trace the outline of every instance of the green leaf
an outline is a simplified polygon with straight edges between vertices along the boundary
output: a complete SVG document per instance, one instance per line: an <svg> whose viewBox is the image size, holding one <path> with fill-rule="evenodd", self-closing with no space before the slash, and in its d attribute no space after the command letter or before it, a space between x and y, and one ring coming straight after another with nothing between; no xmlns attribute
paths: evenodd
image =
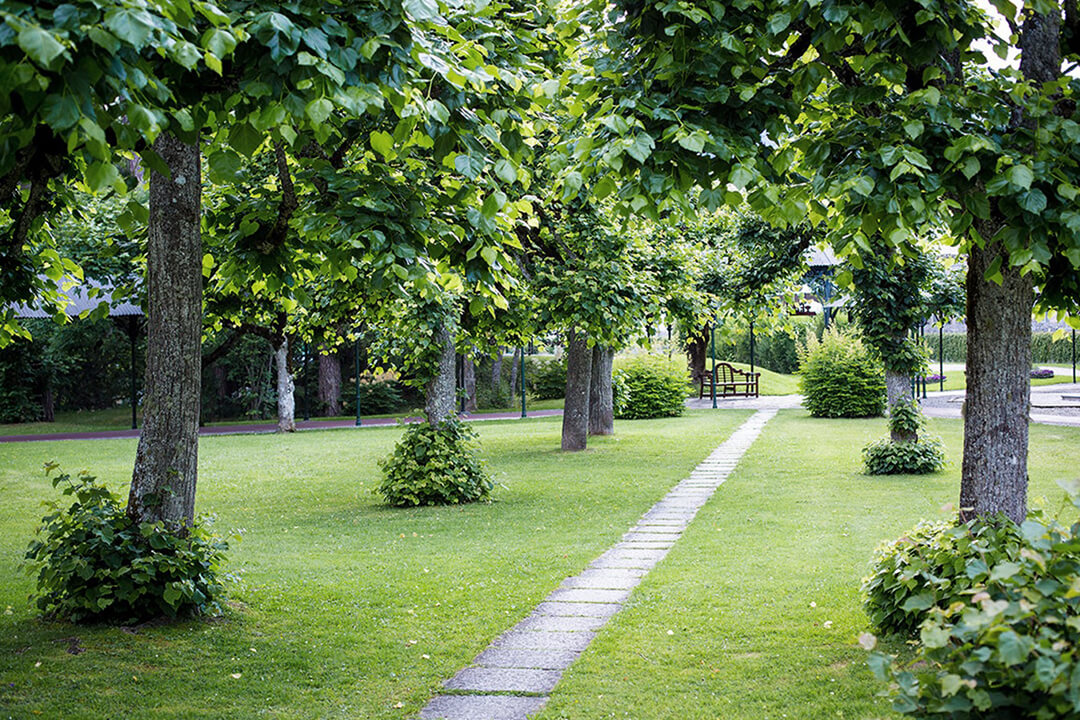
<svg viewBox="0 0 1080 720"><path fill-rule="evenodd" d="M88 187L94 192L100 192L113 186L114 183L120 180L119 173L116 168L112 163L100 162L95 162L87 167L85 176Z"/></svg>
<svg viewBox="0 0 1080 720"><path fill-rule="evenodd" d="M229 133L229 144L238 152L247 157L251 157L260 146L264 139L264 134L259 132L248 122L236 124Z"/></svg>
<svg viewBox="0 0 1080 720"><path fill-rule="evenodd" d="M306 105L305 113L316 126L322 125L329 117L333 111L334 105L332 101L324 97L313 100Z"/></svg>
<svg viewBox="0 0 1080 720"><path fill-rule="evenodd" d="M998 652L1004 664L1008 667L1022 663L1026 660L1033 646L1033 642L1031 638L1019 636L1013 629L1003 631L998 638Z"/></svg>
<svg viewBox="0 0 1080 720"><path fill-rule="evenodd" d="M50 94L42 104L42 115L44 119L54 130L61 131L67 130L79 122L81 113L75 100L67 95Z"/></svg>
<svg viewBox="0 0 1080 720"><path fill-rule="evenodd" d="M136 49L142 49L149 43L153 29L153 18L144 11L125 8L107 10L105 17L104 24L116 37L127 42Z"/></svg>
<svg viewBox="0 0 1080 720"><path fill-rule="evenodd" d="M1034 214L1040 214L1047 208L1047 198L1039 189L1032 189L1022 195L1019 202L1020 206L1025 210Z"/></svg>
<svg viewBox="0 0 1080 720"><path fill-rule="evenodd" d="M1005 172L1005 177L1009 183L1020 188L1029 189L1034 179L1034 175L1031 169L1025 165L1014 165Z"/></svg>
<svg viewBox="0 0 1080 720"><path fill-rule="evenodd" d="M38 26L28 25L20 31L17 42L20 48L33 60L41 66L47 67L60 55L64 52L64 46L51 34Z"/></svg>
<svg viewBox="0 0 1080 720"><path fill-rule="evenodd" d="M429 115L441 124L447 124L450 116L449 111L443 103L437 100L430 100L427 104L427 110Z"/></svg>
<svg viewBox="0 0 1080 720"><path fill-rule="evenodd" d="M754 173L749 169L740 163L734 167L730 173L729 180L735 187L741 190L746 188L748 184L754 179Z"/></svg>
<svg viewBox="0 0 1080 720"><path fill-rule="evenodd" d="M961 171L964 175L969 180L977 174L981 168L981 163L977 158L969 156L965 160Z"/></svg>
<svg viewBox="0 0 1080 720"><path fill-rule="evenodd" d="M637 135L632 144L628 147L626 151L630 156L643 163L652 152L655 142L651 135L642 132Z"/></svg>
<svg viewBox="0 0 1080 720"><path fill-rule="evenodd" d="M369 142L372 149L380 153L387 160L391 159L394 155L394 140L392 134L382 131L374 131L369 134Z"/></svg>
<svg viewBox="0 0 1080 720"><path fill-rule="evenodd" d="M230 149L222 149L211 154L208 159L208 164L211 174L218 180L224 182L229 182L235 179L235 174L241 169L241 159L238 154Z"/></svg>
<svg viewBox="0 0 1080 720"><path fill-rule="evenodd" d="M438 17L439 11L436 0L404 0L402 4L403 9L415 20L432 20Z"/></svg>
<svg viewBox="0 0 1080 720"><path fill-rule="evenodd" d="M699 132L696 132L676 138L678 144L687 150L691 152L697 153L701 152L704 148L706 140L705 135Z"/></svg>
<svg viewBox="0 0 1080 720"><path fill-rule="evenodd" d="M912 120L906 123L905 123L903 127L906 134L913 140L919 137L923 133L924 125L920 120Z"/></svg>
<svg viewBox="0 0 1080 720"><path fill-rule="evenodd" d="M514 183L517 178L516 170L511 162L506 159L499 159L494 166L494 172L499 179L508 184Z"/></svg>

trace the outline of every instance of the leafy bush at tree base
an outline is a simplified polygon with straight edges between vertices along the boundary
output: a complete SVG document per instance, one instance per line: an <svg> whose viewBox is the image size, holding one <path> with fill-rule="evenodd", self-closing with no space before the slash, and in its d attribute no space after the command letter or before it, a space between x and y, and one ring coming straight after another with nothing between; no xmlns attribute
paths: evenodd
<svg viewBox="0 0 1080 720"><path fill-rule="evenodd" d="M666 358L649 357L634 359L612 372L614 416L620 419L640 419L679 416L683 413L688 390L689 374L684 362L669 362Z"/></svg>
<svg viewBox="0 0 1080 720"><path fill-rule="evenodd" d="M894 710L914 717L965 720L989 718L1074 718L1080 715L1080 575L1080 523L1069 528L1031 518L1021 526L1001 531L1010 547L1016 537L1020 546L1016 553L998 552L988 556L966 552L963 574L970 581L970 588L946 605L931 609L920 630L921 645L911 662L901 664L889 655L874 653L869 664L877 677L889 682ZM992 522L1003 527L1010 522L1002 517Z"/></svg>
<svg viewBox="0 0 1080 720"><path fill-rule="evenodd" d="M406 431L390 456L380 461L384 477L378 491L390 505L401 507L475 502L488 498L493 485L478 457L474 432L456 418L449 418L435 425L424 423L413 425Z"/></svg>
<svg viewBox="0 0 1080 720"><path fill-rule="evenodd" d="M885 389L884 372L879 361L860 339L830 328L819 341L812 333L800 348L801 390L805 397L804 404L812 416L830 418L880 416L885 410Z"/></svg>
<svg viewBox="0 0 1080 720"><path fill-rule="evenodd" d="M889 430L915 439L905 442L895 442L888 438L869 444L863 448L864 467L867 475L912 474L926 474L940 471L945 465L944 447L939 438L923 436L924 419L918 402L909 398L900 398L889 410Z"/></svg>
<svg viewBox="0 0 1080 720"><path fill-rule="evenodd" d="M164 617L220 614L226 576L221 570L228 543L210 533L203 518L192 527L178 530L161 523L137 523L126 514L124 503L93 477L83 472L74 481L65 473L53 478L53 487L64 485L63 494L76 500L67 510L54 501L47 504L52 511L43 518L38 538L31 543L26 556L28 570L36 576L36 603L46 616L74 621L86 620L124 623Z"/></svg>
<svg viewBox="0 0 1080 720"><path fill-rule="evenodd" d="M945 457L942 442L936 438L921 438L915 442L892 442L888 437L863 447L862 451L865 471L867 475L928 474L941 470L945 464Z"/></svg>
<svg viewBox="0 0 1080 720"><path fill-rule="evenodd" d="M915 636L930 607L946 608L958 600L963 600L978 579L986 575L988 566L1014 560L1019 557L1022 539L1015 525L1008 523L991 523L977 522L970 525L958 525L951 521L923 521L896 540L883 543L875 550L871 574L862 581L863 605L873 627L881 634Z"/></svg>

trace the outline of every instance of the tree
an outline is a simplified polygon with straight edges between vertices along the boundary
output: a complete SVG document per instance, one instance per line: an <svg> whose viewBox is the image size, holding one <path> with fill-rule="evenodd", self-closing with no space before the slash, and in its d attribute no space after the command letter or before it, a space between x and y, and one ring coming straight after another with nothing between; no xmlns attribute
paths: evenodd
<svg viewBox="0 0 1080 720"><path fill-rule="evenodd" d="M775 222L827 221L838 252L855 257L874 252L869 239L878 236L896 248L937 230L946 219L968 258L969 374L961 503L965 517L1003 512L1019 521L1026 514L1027 379L1030 315L1037 285L1039 307L1068 311L1080 301L1077 197L1076 112L1071 81L1062 75L1062 59L1076 55L1077 5L1071 0L1063 6L1041 1L1027 5L1017 20L1010 4L1001 3L1014 34L1009 41L995 38L982 12L972 3L757 3L734 6L700 3L622 3L610 14L606 3L590 3L580 14L593 39L583 84L593 133L589 150L567 147L567 154L588 160L578 174L620 178L619 198L630 209L683 201L697 183L707 204L736 203L744 188L751 204ZM1020 70L992 68L972 43L988 40L1003 57L1013 48L1021 50ZM783 193L773 181L790 169L798 170ZM616 179L591 185L612 192Z"/></svg>

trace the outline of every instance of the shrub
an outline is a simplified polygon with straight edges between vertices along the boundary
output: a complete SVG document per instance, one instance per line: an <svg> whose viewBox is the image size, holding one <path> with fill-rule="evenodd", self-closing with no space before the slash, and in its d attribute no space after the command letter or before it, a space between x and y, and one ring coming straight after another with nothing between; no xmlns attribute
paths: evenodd
<svg viewBox="0 0 1080 720"><path fill-rule="evenodd" d="M535 399L556 399L563 398L565 394L567 367L565 355L559 358L549 357L526 357L526 386L530 395Z"/></svg>
<svg viewBox="0 0 1080 720"><path fill-rule="evenodd" d="M413 425L406 431L390 456L379 461L385 477L378 491L390 505L401 507L472 502L488 498L492 485L478 456L473 431L454 417L433 425L425 423Z"/></svg>
<svg viewBox="0 0 1080 720"><path fill-rule="evenodd" d="M361 413L365 415L383 414L396 412L404 406L404 399L398 381L387 378L381 379L363 378L359 384L357 396L360 404ZM354 401L353 409L355 413L355 401Z"/></svg>
<svg viewBox="0 0 1080 720"><path fill-rule="evenodd" d="M68 474L59 474L52 480L54 488L63 484L63 494L76 499L66 510L54 502L47 503L50 510L26 554L28 571L36 575L36 604L47 616L77 621L133 622L165 616L170 618L220 613L224 593L221 569L228 543L207 531L207 520L202 518L191 527L180 532L161 523L137 523L128 516L119 498L88 474L82 472L73 481Z"/></svg>
<svg viewBox="0 0 1080 720"><path fill-rule="evenodd" d="M1029 374L1031 379L1046 379L1054 377L1054 370L1047 368L1037 368L1031 370Z"/></svg>
<svg viewBox="0 0 1080 720"><path fill-rule="evenodd" d="M612 373L614 416L620 419L641 419L677 416L683 413L688 390L689 376L685 363L669 361L663 358L649 357L633 359Z"/></svg>
<svg viewBox="0 0 1080 720"><path fill-rule="evenodd" d="M870 475L913 474L928 474L942 469L945 464L944 448L939 438L920 435L925 423L917 401L901 398L890 408L889 419L890 431L906 436L917 436L917 440L905 442L893 442L889 437L863 447L864 471Z"/></svg>
<svg viewBox="0 0 1080 720"><path fill-rule="evenodd" d="M1080 586L1080 524L1067 528L1030 519L1020 527L1013 525L1007 534L1022 538L1022 551L986 558L970 557L965 570L971 588L948 606L932 608L920 631L921 645L910 664L899 665L892 657L878 653L871 656L871 668L879 678L890 681L894 710L916 717L969 719L980 718L1075 718L1080 710L1080 597L1075 589Z"/></svg>
<svg viewBox="0 0 1080 720"><path fill-rule="evenodd" d="M936 438L921 438L915 442L894 442L887 438L883 438L864 447L862 451L865 471L869 475L892 475L905 474L914 475L934 473L944 468L945 464L944 450L941 441Z"/></svg>
<svg viewBox="0 0 1080 720"><path fill-rule="evenodd" d="M808 336L805 344L800 346L801 389L805 397L804 404L814 417L864 417L881 415L885 409L885 390L884 373L881 364L858 338L830 328L819 341L813 334Z"/></svg>
<svg viewBox="0 0 1080 720"><path fill-rule="evenodd" d="M988 568L1020 557L1022 539L1014 524L975 522L970 525L958 525L950 521L924 521L896 540L883 543L875 550L871 573L862 583L863 605L873 627L882 634L915 635L931 608L946 608L965 597L978 580L987 576Z"/></svg>

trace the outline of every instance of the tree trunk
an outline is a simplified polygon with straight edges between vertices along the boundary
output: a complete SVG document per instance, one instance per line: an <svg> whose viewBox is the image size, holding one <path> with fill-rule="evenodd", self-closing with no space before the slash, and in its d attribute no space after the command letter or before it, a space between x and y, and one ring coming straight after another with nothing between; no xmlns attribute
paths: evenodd
<svg viewBox="0 0 1080 720"><path fill-rule="evenodd" d="M1022 276L1018 268L1009 266L1006 252L995 242L985 248L973 247L968 257L967 294L967 320L968 332L966 409L964 421L964 447L960 500L962 519L1003 513L1018 523L1026 518L1028 427L1030 394L1031 338L1031 313L1034 297L1031 275ZM1004 256L1001 265L1002 285L985 279L986 272L995 259ZM994 228L980 228L983 237L992 237Z"/></svg>
<svg viewBox="0 0 1080 720"><path fill-rule="evenodd" d="M584 332L572 331L567 334L567 376L562 427L562 439L561 446L563 451L579 451L586 449L589 421L589 408L592 352L587 343L588 337Z"/></svg>
<svg viewBox="0 0 1080 720"><path fill-rule="evenodd" d="M491 382L493 391L497 396L501 388L501 382L503 359L503 348L499 347L492 357Z"/></svg>
<svg viewBox="0 0 1080 720"><path fill-rule="evenodd" d="M887 398L887 406L891 414L892 409L897 402L910 398L911 388L911 377L905 373L886 368L885 373L885 378ZM918 439L916 433L901 433L890 426L890 438L892 442L914 442Z"/></svg>
<svg viewBox="0 0 1080 720"><path fill-rule="evenodd" d="M710 325L706 325L699 329L697 335L691 338L687 344L687 351L692 382L699 385L706 376L706 364L708 349Z"/></svg>
<svg viewBox="0 0 1080 720"><path fill-rule="evenodd" d="M324 352L319 354L318 397L319 403L326 415L334 418L342 414L341 402L342 388L342 373L340 359L336 353L324 348Z"/></svg>
<svg viewBox="0 0 1080 720"><path fill-rule="evenodd" d="M42 394L42 421L51 423L55 421L55 400L51 384L47 379Z"/></svg>
<svg viewBox="0 0 1080 720"><path fill-rule="evenodd" d="M436 425L440 422L454 415L456 380L455 376L456 354L452 335L446 325L440 324L435 331L433 340L441 349L438 363L434 375L425 387L425 413L429 424Z"/></svg>
<svg viewBox="0 0 1080 720"><path fill-rule="evenodd" d="M287 337L283 337L280 344L276 347L274 353L276 373L277 395L278 432L295 432L295 386L290 364L290 344Z"/></svg>
<svg viewBox="0 0 1080 720"><path fill-rule="evenodd" d="M609 435L614 434L613 400L612 385L612 372L614 353L612 349L596 345L593 349L592 356L590 390L589 395L589 406L588 435Z"/></svg>
<svg viewBox="0 0 1080 720"><path fill-rule="evenodd" d="M476 382L476 368L475 363L470 356L466 355L463 358L463 379L462 383L465 395L464 408L465 412L474 413L477 409Z"/></svg>
<svg viewBox="0 0 1080 720"><path fill-rule="evenodd" d="M197 470L198 432L201 396L202 252L200 231L201 195L200 153L197 145L189 145L164 132L154 142L154 149L170 169L170 178L151 170L147 256L148 328L143 410L143 424L135 460L127 513L138 522L162 521L178 527L193 523Z"/></svg>
<svg viewBox="0 0 1080 720"><path fill-rule="evenodd" d="M519 392L518 384L519 380L519 369L521 362L521 355L522 349L519 347L514 349L510 370L510 391L512 396L517 396ZM524 383L524 377L520 380Z"/></svg>

